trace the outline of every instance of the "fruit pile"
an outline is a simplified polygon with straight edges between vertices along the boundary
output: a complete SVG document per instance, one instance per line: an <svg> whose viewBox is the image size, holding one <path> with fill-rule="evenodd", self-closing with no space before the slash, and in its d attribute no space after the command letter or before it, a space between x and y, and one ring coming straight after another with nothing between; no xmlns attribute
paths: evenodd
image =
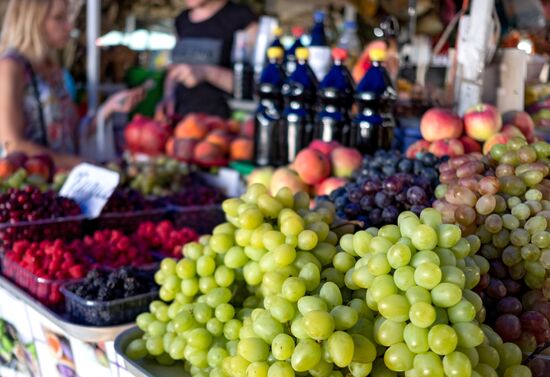
<svg viewBox="0 0 550 377"><path fill-rule="evenodd" d="M253 119L243 123L232 119L225 120L216 116L211 116L204 114L189 114L175 126L173 136L166 142L166 154L179 160L187 162L193 162L201 166L222 166L227 164L228 160L241 161L239 160L250 161L253 157L253 143L252 139L254 130Z"/></svg>
<svg viewBox="0 0 550 377"><path fill-rule="evenodd" d="M354 173L352 182L332 192L328 198L335 203L338 216L344 219L360 221L364 227L377 226L396 223L399 213L409 209L418 215L425 207L430 207L434 199L434 189L439 183L437 168L441 161L429 152L418 159L411 159L401 156L399 152L378 150L373 156L364 156L361 168ZM317 200L328 199L321 197Z"/></svg>
<svg viewBox="0 0 550 377"><path fill-rule="evenodd" d="M36 187L28 186L23 189L9 189L6 193L0 194L0 223L11 225L0 228L0 239L4 247L9 247L14 241L19 240L37 241L54 239L60 237L72 238L81 234L81 222L74 220L37 225L27 225L23 223L44 220L52 220L67 217L75 217L82 213L77 203L70 199L60 197L53 191L42 192Z"/></svg>
<svg viewBox="0 0 550 377"><path fill-rule="evenodd" d="M5 157L0 159L0 186L3 191L10 188L19 189L28 185L37 186L44 190L47 188L47 184L51 182L55 169L52 159L47 155L38 155L30 157L23 153L19 152L12 152Z"/></svg>
<svg viewBox="0 0 550 377"><path fill-rule="evenodd" d="M158 251L164 255L176 258L180 258L182 255L182 247L189 242L197 241L199 237L196 231L190 228L186 228L176 229L171 221L163 221L157 224L150 222L145 222L140 225L134 236L138 244L146 245L147 249Z"/></svg>
<svg viewBox="0 0 550 377"><path fill-rule="evenodd" d="M550 234L549 230L550 212L550 191L549 168L546 161L550 154L550 145L540 141L529 146L523 138L514 138L505 145L496 145L491 149L490 158L479 159L475 156L464 156L451 159L440 166L442 184L436 190L437 201L433 204L442 214L445 222L459 224L464 234L477 234L481 244L480 252L475 257L482 266L478 284L476 289L482 297L487 311L487 322L507 341L514 341L527 353L533 352L537 346L550 341ZM541 372L533 375L540 376L548 375Z"/></svg>
<svg viewBox="0 0 550 377"><path fill-rule="evenodd" d="M421 120L420 129L423 139L411 145L407 151L407 156L415 157L417 153L430 152L438 156L448 156L455 157L474 152L488 153L493 145L505 144L514 137L521 137L530 142L535 141L534 122L527 113L514 111L506 113L502 116L494 106L483 104L470 108L464 115L463 119L449 110L441 108L432 108L425 113Z"/></svg>
<svg viewBox="0 0 550 377"><path fill-rule="evenodd" d="M151 277L139 270L129 267L126 267L110 272L98 269L94 269L89 272L82 281L70 286L69 290L81 298L92 301L111 301L116 299L127 298L149 292L154 289L154 283Z"/></svg>
<svg viewBox="0 0 550 377"><path fill-rule="evenodd" d="M336 142L327 143L320 140L314 140L308 147L299 152L292 164L287 167L281 167L275 170L271 168L259 168L252 172L248 178L248 185L260 183L269 188L271 193L275 193L284 187L289 187L293 193L304 191L320 196L329 194L334 190L346 184L354 171L361 167L362 156L356 149L344 147Z"/></svg>
<svg viewBox="0 0 550 377"><path fill-rule="evenodd" d="M309 210L309 196L304 193L294 194L287 187L271 197L264 186L253 184L241 198L229 199L222 205L229 221L218 226L211 236L202 237L199 243L189 243L184 249L185 258L178 261L165 258L154 278L160 287L160 300L150 304L150 311L137 316L137 324L145 333L144 337L131 342L125 350L130 358L139 359L149 355L165 365L182 359L191 375L238 376L252 375L285 376L306 373L316 377L349 375L363 377L368 375L393 376L404 372L408 376L485 376L498 375L524 377L531 376L529 369L521 364L521 349L513 343L504 343L493 330L475 321L482 308L480 297L471 290L475 279L462 273L460 266L475 263L476 241L462 238L459 226L442 224L437 210L425 209L418 218L412 211L399 215L398 224L340 236L330 230L335 214L334 206L328 202L320 202L315 210Z"/></svg>

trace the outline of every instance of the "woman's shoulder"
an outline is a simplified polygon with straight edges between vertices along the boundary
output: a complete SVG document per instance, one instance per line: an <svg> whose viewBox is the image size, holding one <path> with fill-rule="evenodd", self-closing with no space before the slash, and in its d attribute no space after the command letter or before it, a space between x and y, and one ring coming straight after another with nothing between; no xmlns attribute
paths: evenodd
<svg viewBox="0 0 550 377"><path fill-rule="evenodd" d="M0 75L10 77L15 77L22 76L25 72L25 68L23 63L14 57L10 56L6 56L0 55Z"/></svg>

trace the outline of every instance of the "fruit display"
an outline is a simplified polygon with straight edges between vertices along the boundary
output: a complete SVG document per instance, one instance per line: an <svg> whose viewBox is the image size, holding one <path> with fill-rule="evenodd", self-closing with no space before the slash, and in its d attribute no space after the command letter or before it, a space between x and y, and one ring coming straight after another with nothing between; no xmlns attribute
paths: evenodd
<svg viewBox="0 0 550 377"><path fill-rule="evenodd" d="M148 249L157 251L166 256L177 258L182 256L181 252L184 245L190 242L197 241L199 237L198 233L194 230L190 228L186 228L176 229L173 223L169 221L163 221L157 224L150 222L145 222L140 225L135 234L134 237L139 244L144 244Z"/></svg>
<svg viewBox="0 0 550 377"><path fill-rule="evenodd" d="M253 123L249 121L242 123L232 119L228 120L213 116L197 113L193 113L188 115L176 125L173 135L166 143L166 154L181 161L192 162L200 166L222 166L227 165L228 161L251 161L253 156Z"/></svg>
<svg viewBox="0 0 550 377"><path fill-rule="evenodd" d="M329 197L319 197L318 200L330 199L335 205L338 216L346 220L359 221L363 227L376 226L396 223L399 213L408 209L419 215L425 207L430 207L434 199L434 190L439 182L437 169L441 160L428 152L418 159L410 159L395 151L389 151L379 150L371 156L367 155L363 158L361 167L354 173L352 182L332 192Z"/></svg>
<svg viewBox="0 0 550 377"><path fill-rule="evenodd" d="M413 158L419 153L430 152L440 157L445 156L456 157L466 154L479 152L488 153L493 145L500 144L505 144L514 137L521 137L530 142L535 141L534 124L530 116L525 112L512 111L501 115L493 105L479 104L467 110L462 119L450 110L442 108L432 108L423 115L420 125L420 131L423 138L409 147L407 151L407 156Z"/></svg>
<svg viewBox="0 0 550 377"><path fill-rule="evenodd" d="M305 191L318 196L330 194L334 190L346 184L354 171L360 167L362 162L362 156L356 149L344 147L334 141L329 143L318 140L314 140L308 147L300 151L292 164L286 167L280 167L275 170L269 167L265 168L259 168L252 172L248 178L248 185L260 183L268 187L273 194L277 192L284 187L289 187L293 193Z"/></svg>
<svg viewBox="0 0 550 377"><path fill-rule="evenodd" d="M40 154L33 156L29 156L21 152L13 152L0 159L0 177L2 180L0 186L3 190L10 188L18 189L26 185L34 185L44 187L51 181L55 171L55 167L51 158L47 155Z"/></svg>
<svg viewBox="0 0 550 377"><path fill-rule="evenodd" d="M335 216L334 204L324 201L309 210L310 196L302 192L293 195L290 189L284 188L272 196L263 185L252 185L241 198L229 199L222 204L228 220L214 229L213 234L185 246L182 260L164 259L154 279L160 285L159 300L151 303L149 312L138 315L137 324L145 335L129 343L125 353L133 359L152 357L162 364L169 365L180 359L185 363L174 366L197 376L292 376L306 373L313 376L445 376L532 376L528 367L520 365L523 355L517 345L505 342L490 328L477 322L483 313L481 298L474 292L475 278L462 272L464 265L476 264L475 254L479 245L473 239L462 238L459 226L442 223L440 214L432 208L424 209L419 216L409 211L399 214L398 224L350 234L337 234L331 230Z"/></svg>
<svg viewBox="0 0 550 377"><path fill-rule="evenodd" d="M150 118L137 114L132 120L124 129L124 137L126 145L126 149L132 153L142 154L156 156L164 153L165 145L171 134L170 127L167 125Z"/></svg>

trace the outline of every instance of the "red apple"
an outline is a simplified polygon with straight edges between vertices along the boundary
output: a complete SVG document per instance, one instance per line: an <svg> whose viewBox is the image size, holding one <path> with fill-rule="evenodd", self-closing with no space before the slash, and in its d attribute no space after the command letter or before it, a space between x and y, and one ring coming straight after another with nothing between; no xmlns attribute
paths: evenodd
<svg viewBox="0 0 550 377"><path fill-rule="evenodd" d="M430 142L429 142L425 140L420 140L416 142L409 146L406 152L406 157L412 159L416 158L418 154L428 152L428 148L430 147Z"/></svg>
<svg viewBox="0 0 550 377"><path fill-rule="evenodd" d="M334 149L341 146L341 144L335 141L327 142L317 139L315 140L314 140L309 144L309 148L316 150L320 152L326 156L329 157Z"/></svg>
<svg viewBox="0 0 550 377"><path fill-rule="evenodd" d="M344 186L347 182L347 180L342 178L334 177L329 177L324 180L319 184L315 186L316 195L318 196L329 195L333 191L339 188Z"/></svg>
<svg viewBox="0 0 550 377"><path fill-rule="evenodd" d="M469 109L468 109L464 115L464 127L467 135L478 141L486 141L493 135L499 132L502 127L502 119L496 107L486 104L479 104Z"/></svg>
<svg viewBox="0 0 550 377"><path fill-rule="evenodd" d="M423 138L428 141L433 141L447 139L454 139L460 137L463 131L462 120L450 110L442 108L432 108L425 113L421 119L420 130Z"/></svg>
<svg viewBox="0 0 550 377"><path fill-rule="evenodd" d="M508 124L505 124L500 133L510 136L510 138L516 137L520 137L524 139L526 139L526 137L516 126Z"/></svg>
<svg viewBox="0 0 550 377"><path fill-rule="evenodd" d="M464 148L464 152L467 154L475 152L481 152L482 148L479 142L478 142L466 135L464 135L459 139L462 144Z"/></svg>
<svg viewBox="0 0 550 377"><path fill-rule="evenodd" d="M311 148L306 148L298 153L293 164L293 168L298 174L304 183L312 185L317 184L330 175L330 162L327 156L316 150Z"/></svg>
<svg viewBox="0 0 550 377"><path fill-rule="evenodd" d="M338 147L332 151L331 155L331 159L333 171L333 175L337 177L351 177L352 173L356 170L360 168L362 163L362 157L361 153L357 150L353 148L342 147Z"/></svg>
<svg viewBox="0 0 550 377"><path fill-rule="evenodd" d="M484 143L483 150L483 154L488 154L493 146L499 144L507 144L514 136L508 134L502 133L497 133L491 137Z"/></svg>
<svg viewBox="0 0 550 377"><path fill-rule="evenodd" d="M503 115L503 119L505 123L512 124L518 128L526 138L528 142L533 142L534 135L535 125L531 117L528 113L521 111L509 111Z"/></svg>
<svg viewBox="0 0 550 377"><path fill-rule="evenodd" d="M464 154L464 148L461 142L457 139L450 139L446 140L438 140L433 142L429 147L428 151L439 157L447 156L451 157L455 157L460 156Z"/></svg>

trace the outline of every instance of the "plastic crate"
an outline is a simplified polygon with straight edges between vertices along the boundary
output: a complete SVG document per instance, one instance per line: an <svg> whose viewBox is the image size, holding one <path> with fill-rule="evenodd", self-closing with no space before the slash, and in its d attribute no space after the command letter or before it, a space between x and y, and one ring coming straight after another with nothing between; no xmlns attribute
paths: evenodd
<svg viewBox="0 0 550 377"><path fill-rule="evenodd" d="M225 221L225 215L222 209L221 205L208 205L206 206L172 207L172 220L176 228L179 229L184 227L188 227L194 229L200 234L210 234L214 227Z"/></svg>
<svg viewBox="0 0 550 377"><path fill-rule="evenodd" d="M134 322L137 315L143 312L147 311L149 304L158 297L158 290L156 289L150 292L126 298L118 299L110 301L102 301L88 300L81 297L72 292L71 289L78 282L71 282L61 287L61 290L65 297L65 308L71 319L81 324L97 326L108 326L124 324Z"/></svg>
<svg viewBox="0 0 550 377"><path fill-rule="evenodd" d="M6 277L15 283L46 306L56 309L61 308L64 302L64 297L60 290L63 285L70 282L74 282L75 280L66 279L58 280L39 277L32 273L9 258L5 256L2 259L2 275Z"/></svg>
<svg viewBox="0 0 550 377"><path fill-rule="evenodd" d="M45 240L52 240L56 239L71 240L82 236L84 227L85 216L75 216L53 219L38 220L30 222L8 223L4 223L0 224L0 252L3 253L9 249L15 241L23 240L27 240L31 242L37 242Z"/></svg>

